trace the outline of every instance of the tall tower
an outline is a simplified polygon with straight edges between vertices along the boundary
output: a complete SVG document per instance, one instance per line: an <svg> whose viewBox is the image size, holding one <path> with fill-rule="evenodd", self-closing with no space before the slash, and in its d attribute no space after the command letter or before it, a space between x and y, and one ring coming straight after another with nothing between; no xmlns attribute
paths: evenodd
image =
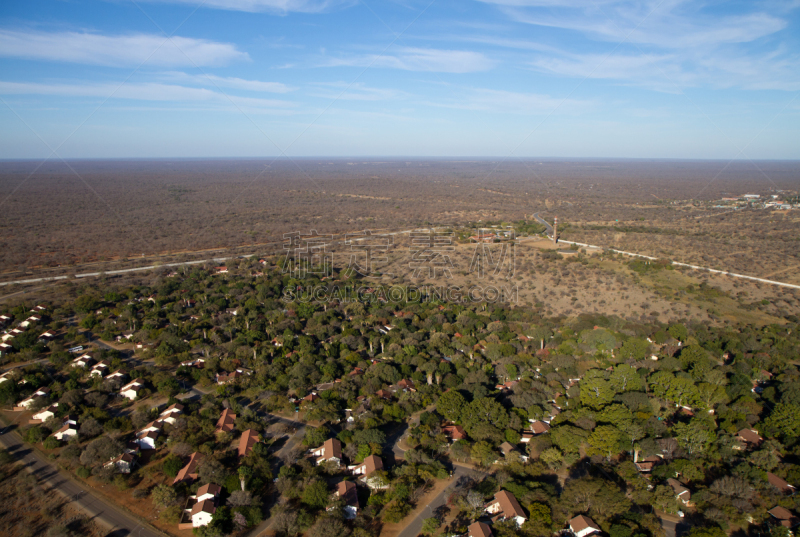
<svg viewBox="0 0 800 537"><path fill-rule="evenodd" d="M554 217L553 234L553 245L557 245L558 238L557 229L557 224L558 222L557 217Z"/></svg>

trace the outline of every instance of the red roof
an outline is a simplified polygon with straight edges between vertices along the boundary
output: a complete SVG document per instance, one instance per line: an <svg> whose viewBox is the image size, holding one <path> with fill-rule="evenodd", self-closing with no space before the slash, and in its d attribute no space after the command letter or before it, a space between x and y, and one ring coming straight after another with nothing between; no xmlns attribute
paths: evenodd
<svg viewBox="0 0 800 537"><path fill-rule="evenodd" d="M238 451L239 456L243 457L249 454L253 447L256 443L260 442L260 438L258 434L255 430L249 429L243 433L240 439Z"/></svg>

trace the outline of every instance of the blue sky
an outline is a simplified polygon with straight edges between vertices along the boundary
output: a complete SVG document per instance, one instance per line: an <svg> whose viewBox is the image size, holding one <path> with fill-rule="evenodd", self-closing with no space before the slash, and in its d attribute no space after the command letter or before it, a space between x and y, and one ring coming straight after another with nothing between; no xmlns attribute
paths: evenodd
<svg viewBox="0 0 800 537"><path fill-rule="evenodd" d="M733 1L673 0L205 0L34 0L2 3L0 15L0 158L51 158L310 156L427 156L799 159L800 151L800 0Z"/></svg>

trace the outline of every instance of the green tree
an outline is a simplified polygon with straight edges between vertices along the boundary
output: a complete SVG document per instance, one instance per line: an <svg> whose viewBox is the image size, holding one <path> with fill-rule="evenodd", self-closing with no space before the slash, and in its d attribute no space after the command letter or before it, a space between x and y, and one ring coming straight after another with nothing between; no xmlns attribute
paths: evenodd
<svg viewBox="0 0 800 537"><path fill-rule="evenodd" d="M439 527L441 523L438 518L434 517L424 519L421 531L422 533L427 535L431 535L436 532Z"/></svg>
<svg viewBox="0 0 800 537"><path fill-rule="evenodd" d="M554 447L552 447L543 451L540 456L540 460L547 464L550 469L554 470L559 469L563 461L563 456L559 449Z"/></svg>
<svg viewBox="0 0 800 537"><path fill-rule="evenodd" d="M579 383L581 404L596 410L598 410L612 401L615 394L611 384L599 376L587 377Z"/></svg>
<svg viewBox="0 0 800 537"><path fill-rule="evenodd" d="M324 481L316 480L308 484L301 495L301 501L305 504L314 509L322 509L327 505L329 496L327 486Z"/></svg>
<svg viewBox="0 0 800 537"><path fill-rule="evenodd" d="M590 447L587 451L588 456L598 454L603 456L610 460L611 457L624 449L623 438L620 432L616 427L609 425L600 425L593 430L588 439L588 443Z"/></svg>
<svg viewBox="0 0 800 537"><path fill-rule="evenodd" d="M615 367L609 379L610 384L616 393L622 393L628 391L638 391L642 389L642 382L635 368L626 364L620 364Z"/></svg>
<svg viewBox="0 0 800 537"><path fill-rule="evenodd" d="M717 438L710 424L698 418L693 418L690 423L677 423L673 428L673 433L680 446L687 450L688 454L696 454L705 451L710 443Z"/></svg>
<svg viewBox="0 0 800 537"><path fill-rule="evenodd" d="M154 505L161 508L167 508L178 503L178 497L177 493L173 487L164 484L160 484L155 487L151 493L151 498Z"/></svg>
<svg viewBox="0 0 800 537"><path fill-rule="evenodd" d="M470 451L470 458L485 466L489 466L499 459L491 444L485 441L475 442Z"/></svg>
<svg viewBox="0 0 800 537"><path fill-rule="evenodd" d="M183 466L181 459L171 454L165 458L162 466L164 474L172 478L176 477L178 473Z"/></svg>
<svg viewBox="0 0 800 537"><path fill-rule="evenodd" d="M480 424L490 424L502 431L507 427L509 417L506 409L498 402L492 398L484 397L475 400L468 404L463 412L461 417L463 425L468 431Z"/></svg>
<svg viewBox="0 0 800 537"><path fill-rule="evenodd" d="M765 428L769 431L773 431L781 437L788 439L794 439L800 437L800 405L791 403L782 403L776 405L773 410L765 421Z"/></svg>
<svg viewBox="0 0 800 537"><path fill-rule="evenodd" d="M648 354L650 350L650 344L645 339L634 337L627 340L618 351L616 355L619 361L636 360L640 360L645 358Z"/></svg>
<svg viewBox="0 0 800 537"><path fill-rule="evenodd" d="M443 394L436 403L436 411L447 419L453 422L460 423L462 414L467 406L467 400L456 390L451 388L451 390Z"/></svg>

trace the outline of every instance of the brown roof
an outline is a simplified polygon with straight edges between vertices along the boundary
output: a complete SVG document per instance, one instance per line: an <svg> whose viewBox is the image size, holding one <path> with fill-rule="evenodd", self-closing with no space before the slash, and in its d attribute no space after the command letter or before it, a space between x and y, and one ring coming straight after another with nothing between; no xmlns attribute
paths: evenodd
<svg viewBox="0 0 800 537"><path fill-rule="evenodd" d="M385 399L389 399L393 396L392 395L391 393L385 390L381 389L376 392L376 395L381 398Z"/></svg>
<svg viewBox="0 0 800 537"><path fill-rule="evenodd" d="M240 439L238 451L240 457L243 457L250 453L254 445L260 441L260 437L256 431L251 429L249 429L243 433Z"/></svg>
<svg viewBox="0 0 800 537"><path fill-rule="evenodd" d="M534 421L531 425L531 429L535 435L541 434L549 431L550 427L548 424L542 421Z"/></svg>
<svg viewBox="0 0 800 537"><path fill-rule="evenodd" d="M760 436L757 431L748 428L744 428L737 433L737 437L748 444L752 444L757 445L761 443L763 439Z"/></svg>
<svg viewBox="0 0 800 537"><path fill-rule="evenodd" d="M691 493L690 490L677 480L673 478L668 478L667 482L673 489L676 495L680 497L683 501L689 501L691 497Z"/></svg>
<svg viewBox="0 0 800 537"><path fill-rule="evenodd" d="M506 456L508 456L511 452L516 451L516 450L515 446L514 446L508 442L503 442L499 447L502 453Z"/></svg>
<svg viewBox="0 0 800 537"><path fill-rule="evenodd" d="M794 491L795 487L776 475L768 471L767 475L769 483L783 492L789 492Z"/></svg>
<svg viewBox="0 0 800 537"><path fill-rule="evenodd" d="M235 419L237 418L236 414L233 414L230 409L224 409L222 414L217 423L215 432L229 432L233 431Z"/></svg>
<svg viewBox="0 0 800 537"><path fill-rule="evenodd" d="M482 522L475 522L468 527L468 533L469 537L492 537L492 532L489 526Z"/></svg>
<svg viewBox="0 0 800 537"><path fill-rule="evenodd" d="M572 531L576 533L588 528L591 528L597 531L601 531L597 524L591 519L583 515L578 515L569 521L569 525Z"/></svg>
<svg viewBox="0 0 800 537"><path fill-rule="evenodd" d="M375 471L383 469L383 463L381 458L375 455L371 455L365 459L363 463L365 466L365 470L364 475L368 476Z"/></svg>
<svg viewBox="0 0 800 537"><path fill-rule="evenodd" d="M527 519L527 517L513 494L504 490L502 490L495 494L495 501L499 502L503 516L507 518L516 517L521 517Z"/></svg>
<svg viewBox="0 0 800 537"><path fill-rule="evenodd" d="M338 439L332 438L325 441L323 445L323 451L322 458L327 460L333 458L342 459L342 444Z"/></svg>
<svg viewBox="0 0 800 537"><path fill-rule="evenodd" d="M467 437L466 433L462 426L458 425L451 426L446 426L441 429L445 434L449 436L455 440L463 439Z"/></svg>
<svg viewBox="0 0 800 537"><path fill-rule="evenodd" d="M213 483L209 483L197 489L197 498L206 494L210 494L214 496L218 496L222 489L219 485Z"/></svg>
<svg viewBox="0 0 800 537"><path fill-rule="evenodd" d="M800 524L800 519L792 514L789 510L781 506L777 506L767 512L772 516L780 521L781 525L782 525L790 529Z"/></svg>
<svg viewBox="0 0 800 537"><path fill-rule="evenodd" d="M201 453L196 452L191 454L189 461L178 473L173 482L173 485L187 479L187 478L192 480L197 478L197 470L204 457Z"/></svg>
<svg viewBox="0 0 800 537"><path fill-rule="evenodd" d="M209 500L203 500L205 501L195 503L191 510L191 517L201 512L205 512L214 515L216 508L213 501Z"/></svg>
<svg viewBox="0 0 800 537"><path fill-rule="evenodd" d="M357 488L354 482L347 481L342 481L337 484L336 489L336 495L343 499L346 505L350 505L358 507L359 505L357 494Z"/></svg>

